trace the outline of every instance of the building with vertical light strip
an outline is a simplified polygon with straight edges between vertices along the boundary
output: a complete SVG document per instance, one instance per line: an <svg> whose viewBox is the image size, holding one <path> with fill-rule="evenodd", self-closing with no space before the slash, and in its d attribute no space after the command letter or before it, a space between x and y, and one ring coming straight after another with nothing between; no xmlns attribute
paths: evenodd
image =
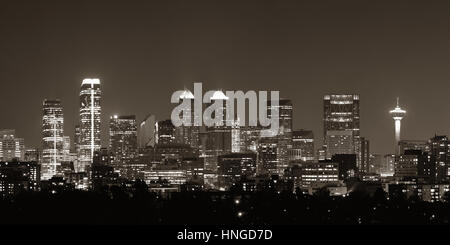
<svg viewBox="0 0 450 245"><path fill-rule="evenodd" d="M42 153L41 174L41 180L47 180L58 174L59 169L63 160L64 136L64 131L63 127L64 123L63 110L60 100L52 100L46 99L43 103L43 110L42 139L43 149Z"/></svg>
<svg viewBox="0 0 450 245"><path fill-rule="evenodd" d="M80 130L79 159L80 167L79 171L84 172L88 171L92 163L95 150L96 151L101 149L101 136L100 132L101 120L101 98L100 79L84 79L81 86L80 97Z"/></svg>

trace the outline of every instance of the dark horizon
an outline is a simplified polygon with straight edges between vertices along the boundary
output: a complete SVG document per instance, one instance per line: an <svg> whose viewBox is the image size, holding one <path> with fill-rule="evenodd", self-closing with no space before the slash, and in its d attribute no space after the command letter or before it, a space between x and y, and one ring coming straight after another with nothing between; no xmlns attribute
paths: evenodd
<svg viewBox="0 0 450 245"><path fill-rule="evenodd" d="M299 2L295 1L136 1L130 2L108 1L6 1L0 10L0 79L4 93L0 108L3 118L0 128L16 129L17 136L25 139L26 146L41 147L42 103L44 99L60 98L64 107L65 132L73 141L74 127L79 119L79 94L82 78L97 77L102 80L102 144L107 145L108 119L112 114L126 115L135 114L140 121L149 113L156 115L158 120L169 119L171 110L170 96L174 91L192 87L194 81L203 81L204 91L212 89L235 90L280 90L281 97L291 99L294 107L293 129L312 129L318 146L322 143L322 95L332 93L359 94L361 102L361 136L370 140L371 153L393 153L394 137L394 123L388 112L396 104L396 97L400 97L400 104L408 112L402 123L402 139L426 140L436 134L450 134L450 115L435 110L448 102L450 51L450 19L448 15L450 4L437 1L426 5L409 1L379 1L371 4L358 1Z"/></svg>

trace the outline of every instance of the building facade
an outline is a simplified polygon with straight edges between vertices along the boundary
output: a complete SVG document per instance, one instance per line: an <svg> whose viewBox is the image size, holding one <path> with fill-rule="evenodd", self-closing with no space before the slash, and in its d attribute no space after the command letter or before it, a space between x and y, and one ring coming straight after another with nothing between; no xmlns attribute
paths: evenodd
<svg viewBox="0 0 450 245"><path fill-rule="evenodd" d="M21 160L24 159L25 155L25 151L24 140L23 138L17 138L15 135L15 130L11 129L6 129L4 130L0 130L0 161L11 161L15 159Z"/></svg>
<svg viewBox="0 0 450 245"><path fill-rule="evenodd" d="M133 162L138 156L137 133L137 129L136 118L134 115L128 116L119 116L115 115L110 118L110 125L109 130L110 142L109 146L112 159L112 165L118 170L122 170L119 172L125 172L127 166Z"/></svg>
<svg viewBox="0 0 450 245"><path fill-rule="evenodd" d="M156 128L155 130L156 124L156 117L153 115L149 115L140 123L138 133L138 145L140 149L143 149L147 147L154 147L156 143L155 134L156 136Z"/></svg>
<svg viewBox="0 0 450 245"><path fill-rule="evenodd" d="M314 135L312 131L310 130L296 130L292 132L292 147L289 152L289 160L292 161L299 161L297 160L306 161L314 161L315 157L314 158L315 153L314 148Z"/></svg>
<svg viewBox="0 0 450 245"><path fill-rule="evenodd" d="M78 158L80 163L80 171L82 172L89 171L89 168L93 160L94 152L101 148L101 133L100 129L101 125L101 98L100 79L84 79L81 86L80 97L80 135L79 154Z"/></svg>
<svg viewBox="0 0 450 245"><path fill-rule="evenodd" d="M46 99L43 103L42 135L42 150L41 177L43 180L47 180L51 178L56 175L61 175L58 172L58 168L60 167L64 157L64 122L63 109L60 100L50 100Z"/></svg>
<svg viewBox="0 0 450 245"><path fill-rule="evenodd" d="M360 104L359 95L343 95L333 94L324 96L324 116L323 120L324 124L324 145L326 149L326 158L329 159L335 154L355 154L359 155L360 151Z"/></svg>

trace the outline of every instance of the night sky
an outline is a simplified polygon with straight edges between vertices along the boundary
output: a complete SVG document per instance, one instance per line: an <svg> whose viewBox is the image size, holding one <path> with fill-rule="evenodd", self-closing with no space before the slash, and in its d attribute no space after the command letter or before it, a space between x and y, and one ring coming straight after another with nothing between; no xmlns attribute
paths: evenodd
<svg viewBox="0 0 450 245"><path fill-rule="evenodd" d="M46 98L59 98L63 102L65 118L65 134L73 137L74 125L78 122L79 92L82 78L97 77L102 80L103 140L107 143L108 117L113 114L136 114L141 121L149 112L161 119L169 118L171 110L170 95L176 90L193 87L193 81L203 81L205 89L260 90L279 90L282 97L292 99L294 106L294 127L314 130L317 141L322 142L322 96L327 93L359 93L361 100L361 135L370 139L372 153L393 153L394 124L388 113L399 95L401 105L409 112L403 122L402 135L404 139L427 139L436 134L450 134L450 115L446 106L450 103L450 5L443 2L420 1L210 1L181 0L177 1L66 1L2 0L0 4L0 53L1 113L0 128L15 128L18 136L24 138L27 146L41 147L42 101Z"/></svg>

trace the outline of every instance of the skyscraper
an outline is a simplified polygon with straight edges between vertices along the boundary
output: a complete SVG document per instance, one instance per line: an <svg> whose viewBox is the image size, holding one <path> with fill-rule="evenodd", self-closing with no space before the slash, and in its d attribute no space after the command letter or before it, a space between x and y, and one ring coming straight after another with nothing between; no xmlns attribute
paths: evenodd
<svg viewBox="0 0 450 245"><path fill-rule="evenodd" d="M232 149L232 126L227 126L226 103L229 98L220 90L214 92L214 93L210 99L211 100L211 104L215 103L219 103L222 105L217 110L212 113L214 118L223 116L222 120L223 126L215 125L206 127L206 135L205 168L206 170L217 171L218 156L225 154L231 153Z"/></svg>
<svg viewBox="0 0 450 245"><path fill-rule="evenodd" d="M397 106L392 110L390 112L395 122L395 154L398 155L399 153L399 144L401 136L401 121L404 117L406 115L406 111L400 108L399 103L399 98L397 98Z"/></svg>
<svg viewBox="0 0 450 245"><path fill-rule="evenodd" d="M334 94L330 95L324 95L324 146L326 149L326 158L329 159L335 154L355 154L359 155L360 141L360 113L359 106L360 104L359 95L341 95Z"/></svg>
<svg viewBox="0 0 450 245"><path fill-rule="evenodd" d="M126 166L132 162L138 155L137 146L137 129L136 118L134 115L128 116L119 116L115 115L110 118L110 150L112 158L112 162L113 166L122 171L120 172L125 172Z"/></svg>
<svg viewBox="0 0 450 245"><path fill-rule="evenodd" d="M293 124L292 117L293 119L293 110L292 101L288 99L281 99L278 101L278 105L276 109L279 113L278 115L279 123L279 130L278 135L286 135L288 138L292 132ZM268 101L267 114L268 115L272 118L271 112L271 108L274 106L272 102L273 101Z"/></svg>
<svg viewBox="0 0 450 245"><path fill-rule="evenodd" d="M46 180L51 178L56 175L59 175L58 171L64 156L63 152L64 144L64 124L63 109L60 100L50 100L46 99L43 103L43 120L42 129L43 149L42 153L41 174L41 179Z"/></svg>
<svg viewBox="0 0 450 245"><path fill-rule="evenodd" d="M258 174L267 175L279 175L279 163L280 159L279 155L280 153L278 141L275 137L265 137L260 140L258 144Z"/></svg>
<svg viewBox="0 0 450 245"><path fill-rule="evenodd" d="M172 122L171 120L166 120L162 121L158 121L156 125L156 143L164 145L169 144L175 143L175 127Z"/></svg>
<svg viewBox="0 0 450 245"><path fill-rule="evenodd" d="M185 89L180 96L181 102L185 102L190 103L190 109L186 109L185 113L181 117L183 120L186 119L192 124L189 126L183 125L176 127L175 132L175 142L182 144L186 144L194 148L199 148L199 135L200 127L194 125L196 115L194 112L194 96L191 91Z"/></svg>
<svg viewBox="0 0 450 245"><path fill-rule="evenodd" d="M141 149L151 146L149 147L154 147L156 142L155 136L156 118L154 115L149 115L140 123L138 133L138 145Z"/></svg>
<svg viewBox="0 0 450 245"><path fill-rule="evenodd" d="M275 138L277 146L277 169L278 175L283 176L284 170L288 167L289 157L289 152L292 147L292 129L293 121L292 123L293 114L293 110L292 101L288 99L280 99L276 107L272 101L268 101L267 108L267 114L272 118L278 118L279 128ZM278 115L271 115L273 106L278 113Z"/></svg>
<svg viewBox="0 0 450 245"><path fill-rule="evenodd" d="M100 79L84 79L81 86L80 97L80 140L79 151L80 171L88 171L89 167L92 163L95 150L96 151L101 149L101 135L100 131L101 121L101 100Z"/></svg>

